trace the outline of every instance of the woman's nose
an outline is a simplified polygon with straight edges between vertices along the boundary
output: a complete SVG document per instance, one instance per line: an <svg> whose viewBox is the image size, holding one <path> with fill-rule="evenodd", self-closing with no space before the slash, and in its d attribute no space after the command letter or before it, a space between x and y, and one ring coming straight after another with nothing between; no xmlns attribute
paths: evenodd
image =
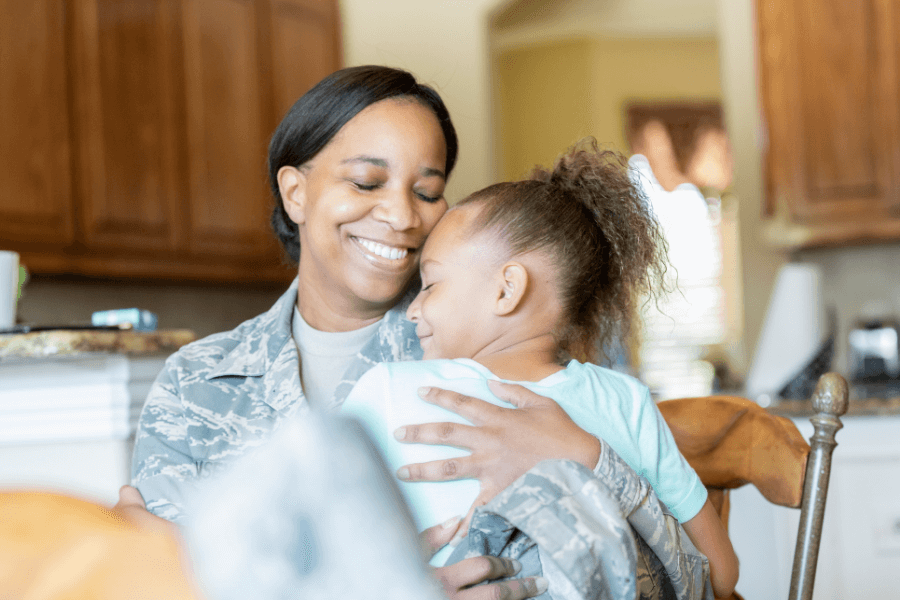
<svg viewBox="0 0 900 600"><path fill-rule="evenodd" d="M418 211L417 200L411 191L392 191L383 197L373 212L375 218L389 224L395 231L402 231L418 227L422 222Z"/></svg>

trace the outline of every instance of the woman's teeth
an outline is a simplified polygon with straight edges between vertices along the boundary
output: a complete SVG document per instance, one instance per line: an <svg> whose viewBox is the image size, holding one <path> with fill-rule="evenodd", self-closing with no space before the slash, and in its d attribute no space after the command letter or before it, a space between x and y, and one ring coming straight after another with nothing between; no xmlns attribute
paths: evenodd
<svg viewBox="0 0 900 600"><path fill-rule="evenodd" d="M408 253L408 249L388 246L366 239L360 238L356 238L359 243L370 252L381 257L391 260L398 260L406 257Z"/></svg>

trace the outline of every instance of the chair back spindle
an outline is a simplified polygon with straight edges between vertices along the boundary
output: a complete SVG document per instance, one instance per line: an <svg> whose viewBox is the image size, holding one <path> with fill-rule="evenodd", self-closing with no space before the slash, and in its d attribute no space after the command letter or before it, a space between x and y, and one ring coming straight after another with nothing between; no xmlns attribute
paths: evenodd
<svg viewBox="0 0 900 600"><path fill-rule="evenodd" d="M838 374L828 373L819 380L811 401L816 413L810 420L814 427L814 433L810 440L810 452L806 467L800 521L793 565L789 600L811 600L812 596L832 459L832 453L836 445L835 434L843 426L839 417L846 413L848 406L848 390L846 381Z"/></svg>

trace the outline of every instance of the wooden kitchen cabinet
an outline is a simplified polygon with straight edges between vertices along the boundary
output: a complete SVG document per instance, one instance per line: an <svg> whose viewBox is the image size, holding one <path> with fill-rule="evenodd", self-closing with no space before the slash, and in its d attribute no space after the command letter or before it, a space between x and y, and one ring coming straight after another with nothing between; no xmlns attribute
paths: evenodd
<svg viewBox="0 0 900 600"><path fill-rule="evenodd" d="M178 3L170 0L79 0L70 4L71 53L70 58L73 91L76 186L81 242L86 249L96 252L137 251L175 251L178 245L179 208L186 204L187 194L180 177L178 101L179 42L177 25Z"/></svg>
<svg viewBox="0 0 900 600"><path fill-rule="evenodd" d="M47 0L31 3L0 0L4 77L0 83L0 99L4 129L0 149L0 248L18 250L31 272L109 277L183 279L213 281L284 281L292 277L268 224L273 201L267 185L266 153L269 136L290 104L314 83L340 66L337 0Z"/></svg>
<svg viewBox="0 0 900 600"><path fill-rule="evenodd" d="M338 16L335 4L314 0L272 0L269 15L269 43L272 59L271 67L274 73L273 102L275 120L279 121L298 98L320 80L334 70L332 66L340 63L340 37L338 33ZM298 60L304 56L305 68L298 69Z"/></svg>
<svg viewBox="0 0 900 600"><path fill-rule="evenodd" d="M900 239L900 79L897 72L900 65L900 3L896 0L868 0L857 2L842 0L758 0L760 85L766 131L766 215L770 220L769 236L777 243L793 248Z"/></svg>
<svg viewBox="0 0 900 600"><path fill-rule="evenodd" d="M260 92L264 64L258 41L259 20L258 5L240 0L186 0L183 4L189 185L191 201L186 217L190 235L188 243L192 253L257 256L265 253L270 236L267 224L271 201L267 192L265 163L267 140L274 126L264 112L265 97Z"/></svg>
<svg viewBox="0 0 900 600"><path fill-rule="evenodd" d="M0 249L52 248L57 250L73 240L73 213L71 201L70 140L64 35L65 18L61 0L0 0L0 142Z"/></svg>

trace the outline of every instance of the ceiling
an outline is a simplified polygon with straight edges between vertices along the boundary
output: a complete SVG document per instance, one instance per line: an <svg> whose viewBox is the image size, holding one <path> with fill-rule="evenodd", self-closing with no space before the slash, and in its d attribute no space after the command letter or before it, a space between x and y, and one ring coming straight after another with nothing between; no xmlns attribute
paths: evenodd
<svg viewBox="0 0 900 600"><path fill-rule="evenodd" d="M509 46L550 39L578 36L612 37L714 37L717 32L717 0L512 0L503 4L492 16L491 29L496 45Z"/></svg>

